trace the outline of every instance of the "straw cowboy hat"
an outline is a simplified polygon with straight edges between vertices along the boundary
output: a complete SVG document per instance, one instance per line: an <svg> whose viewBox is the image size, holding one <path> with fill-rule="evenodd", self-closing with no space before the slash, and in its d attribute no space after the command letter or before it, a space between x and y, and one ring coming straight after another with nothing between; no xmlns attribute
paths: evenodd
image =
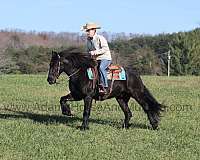
<svg viewBox="0 0 200 160"><path fill-rule="evenodd" d="M86 23L85 25L81 27L81 28L82 31L86 31L90 29L100 29L101 27L95 23Z"/></svg>

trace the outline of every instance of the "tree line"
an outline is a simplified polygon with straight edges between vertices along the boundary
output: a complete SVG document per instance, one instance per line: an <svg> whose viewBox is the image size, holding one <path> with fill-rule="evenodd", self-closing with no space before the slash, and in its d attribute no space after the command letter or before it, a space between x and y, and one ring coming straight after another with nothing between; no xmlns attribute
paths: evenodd
<svg viewBox="0 0 200 160"><path fill-rule="evenodd" d="M113 63L120 64L135 68L140 74L166 75L167 73L168 58L166 53L170 50L171 56L171 61L170 66L172 75L200 75L200 27L187 32L181 32L169 34L149 35L143 35L127 34L123 33L113 34L105 32L101 32L109 41L109 45L112 53ZM7 43L3 48L0 41L1 50L0 51L0 73L21 73L25 74L34 73L43 73L48 71L48 66L52 50L60 51L69 47L75 46L81 51L85 51L85 35L77 33L60 33L56 34L51 32L39 33L33 33L15 32L12 35L8 30L6 34L11 36L7 38ZM6 31L0 31L0 38L2 34ZM36 39L32 43L31 39Z"/></svg>
<svg viewBox="0 0 200 160"><path fill-rule="evenodd" d="M149 35L136 37L129 40L116 40L110 43L111 48L114 52L118 54L118 61L123 64L127 64L135 68L142 74L149 74L166 75L167 71L168 59L167 52L170 51L171 55L171 63L170 61L171 73L173 75L200 75L200 29L198 28L188 32L181 32L170 34L161 34L153 36Z"/></svg>

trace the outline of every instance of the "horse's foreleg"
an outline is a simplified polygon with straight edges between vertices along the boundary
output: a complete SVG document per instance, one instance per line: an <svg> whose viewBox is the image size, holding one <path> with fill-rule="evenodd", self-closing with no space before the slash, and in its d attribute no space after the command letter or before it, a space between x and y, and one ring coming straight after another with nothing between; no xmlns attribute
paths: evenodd
<svg viewBox="0 0 200 160"><path fill-rule="evenodd" d="M90 114L92 103L92 97L88 96L84 98L84 109L83 116L83 120L81 128L81 130L84 130L89 129L88 124L88 122Z"/></svg>
<svg viewBox="0 0 200 160"><path fill-rule="evenodd" d="M123 128L127 128L125 129L129 128L129 123L130 119L132 116L132 114L128 106L128 102L130 98L131 97L128 97L124 98L116 98L116 99L120 106L123 112L124 112L125 118L123 125Z"/></svg>
<svg viewBox="0 0 200 160"><path fill-rule="evenodd" d="M69 94L60 98L60 100L61 110L63 115L72 116L73 115L70 108L68 101L73 101L74 99L70 93Z"/></svg>

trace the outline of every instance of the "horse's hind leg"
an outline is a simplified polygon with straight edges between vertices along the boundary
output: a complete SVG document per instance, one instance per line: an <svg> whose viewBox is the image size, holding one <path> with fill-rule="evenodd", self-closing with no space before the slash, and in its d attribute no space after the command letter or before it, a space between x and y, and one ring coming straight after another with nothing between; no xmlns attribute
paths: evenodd
<svg viewBox="0 0 200 160"><path fill-rule="evenodd" d="M72 96L70 95L72 94L68 94L68 95L61 97L60 100L61 110L63 115L72 116L73 115L69 106L68 100L69 101L73 101L74 100Z"/></svg>
<svg viewBox="0 0 200 160"><path fill-rule="evenodd" d="M116 99L119 104L121 108L124 113L125 117L124 122L122 127L128 129L129 127L129 122L132 116L132 114L128 106L128 102L130 98L131 97L125 97L123 98L119 97L121 98L116 98Z"/></svg>

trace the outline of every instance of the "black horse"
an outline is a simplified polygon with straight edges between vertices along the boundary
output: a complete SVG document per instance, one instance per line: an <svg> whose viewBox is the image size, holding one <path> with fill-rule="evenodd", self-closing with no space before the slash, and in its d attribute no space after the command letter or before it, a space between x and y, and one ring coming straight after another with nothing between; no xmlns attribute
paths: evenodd
<svg viewBox="0 0 200 160"><path fill-rule="evenodd" d="M88 122L92 105L92 99L99 100L99 95L96 88L93 87L93 81L88 78L87 72L87 68L92 67L96 67L97 63L89 54L76 51L75 49L70 49L59 52L52 52L52 56L47 80L50 84L54 84L61 73L64 72L68 75L69 79L69 86L70 92L68 95L61 97L60 102L62 113L63 114L68 116L72 115L69 105L68 101L77 101L84 100L83 122L82 123L81 130L88 129ZM107 96L103 98L103 100L111 98L116 98L116 99L125 115L125 119L122 127L128 128L130 119L133 116L128 106L128 103L131 97L135 99L142 107L144 111L147 115L151 125L153 129L157 129L160 119L160 114L163 109L163 105L157 102L157 101L145 86L142 81L140 77L134 69L130 68L125 68L127 80L125 81L114 81L112 92Z"/></svg>

